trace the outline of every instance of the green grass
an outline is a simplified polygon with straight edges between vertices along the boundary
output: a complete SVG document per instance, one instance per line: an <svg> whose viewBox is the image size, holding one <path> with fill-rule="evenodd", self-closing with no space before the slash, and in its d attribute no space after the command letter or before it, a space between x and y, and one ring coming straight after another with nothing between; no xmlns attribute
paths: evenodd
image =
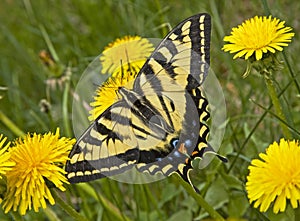
<svg viewBox="0 0 300 221"><path fill-rule="evenodd" d="M256 15L266 15L271 14L285 21L287 26L293 27L296 34L290 46L284 49L284 54L280 54L280 59L285 62L282 70L275 73L276 82L285 113L288 117L287 124L294 129L293 137L299 140L300 116L300 79L299 75L300 65L298 57L300 46L298 33L300 29L298 15L300 6L297 0L269 1L267 6L263 1L208 1L200 0L181 1L177 0L163 1L126 0L122 1L112 0L43 1L17 0L8 0L0 2L0 58L0 111L22 131L44 133L60 127L63 135L73 137L72 126L72 94L85 68L103 49L108 43L119 37L126 35L137 35L150 38L161 38L169 31L168 25L174 26L183 19L200 12L208 12L212 17L211 68L218 78L225 96L227 112L227 123L225 135L220 150L230 161L225 165L215 160L204 170L195 170L192 174L192 179L206 201L225 218L233 218L251 220L283 220L279 215L275 218L268 213L263 214L249 205L244 187L247 175L249 162L274 141L278 141L282 136L279 121L273 114L273 108L268 109L271 103L263 78L255 73L243 80L242 75L246 69L246 63L241 60L232 60L232 55L221 51L224 36L230 34L231 28ZM64 200L89 220L201 220L209 217L207 213L177 179L172 177L154 183L139 185L121 183L107 178L82 185L69 185L65 194L62 194ZM57 204L37 213L30 211L22 220L72 220L63 209ZM71 68L71 79L68 87L51 89L45 84L46 80L60 73L66 66ZM60 66L54 71L46 67L39 58L39 52L44 49L50 51ZM0 120L0 132L12 140L19 135ZM46 99L51 105L48 113L42 112L39 105L42 99ZM12 220L13 213L4 215L0 208L0 220Z"/></svg>

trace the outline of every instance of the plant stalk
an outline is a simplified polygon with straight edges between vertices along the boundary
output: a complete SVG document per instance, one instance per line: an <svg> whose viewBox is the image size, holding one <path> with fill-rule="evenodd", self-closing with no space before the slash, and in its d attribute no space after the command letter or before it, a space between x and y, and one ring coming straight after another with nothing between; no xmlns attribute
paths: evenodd
<svg viewBox="0 0 300 221"><path fill-rule="evenodd" d="M265 81L268 91L269 94L275 109L275 111L278 116L282 121L287 122L286 117L284 113L278 97L277 95L273 81L267 74L264 74L264 77ZM280 124L283 134L285 138L291 140L292 138L292 136L287 126L282 122L280 122Z"/></svg>
<svg viewBox="0 0 300 221"><path fill-rule="evenodd" d="M225 220L212 206L208 204L202 196L202 195L199 194L195 192L195 190L186 182L180 177L178 176L174 176L180 183L185 189L195 200L211 217L212 218L218 221L225 221Z"/></svg>
<svg viewBox="0 0 300 221"><path fill-rule="evenodd" d="M88 221L88 219L83 216L79 213L74 210L71 206L61 199L61 198L53 188L51 191L51 193L52 195L55 200L56 203L66 212L77 221Z"/></svg>
<svg viewBox="0 0 300 221"><path fill-rule="evenodd" d="M26 134L13 122L0 110L0 121L10 129L10 131L11 131L16 135L20 137L22 137Z"/></svg>

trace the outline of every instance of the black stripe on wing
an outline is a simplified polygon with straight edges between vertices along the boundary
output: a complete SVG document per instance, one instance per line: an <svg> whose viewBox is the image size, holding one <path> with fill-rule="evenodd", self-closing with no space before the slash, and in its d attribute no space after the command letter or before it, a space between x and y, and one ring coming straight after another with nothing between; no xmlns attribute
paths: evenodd
<svg viewBox="0 0 300 221"><path fill-rule="evenodd" d="M70 183L74 183L91 181L97 179L109 176L120 174L128 170L133 167L139 153L138 149L136 148L127 151L124 153L109 157L104 158L100 158L97 160L86 160L78 161L73 164L69 162L66 165L66 172L68 173L67 177ZM82 148L75 144L74 148L78 150L75 152L80 152Z"/></svg>
<svg viewBox="0 0 300 221"><path fill-rule="evenodd" d="M116 125L132 126L133 125L128 125L129 119L124 116L113 113L112 112L114 105L100 115L89 127L77 141L69 155L69 159L66 164L67 179L72 183L85 182L104 177L119 174L131 168L137 161L139 157L139 151L137 146L129 146L124 143L122 139L128 139L128 135L122 131L113 130ZM102 121L108 121L113 123L110 125L105 125ZM114 106L118 107L122 106L121 102ZM135 127L139 130L141 128ZM113 150L119 151L117 153ZM106 153L104 155L100 153Z"/></svg>
<svg viewBox="0 0 300 221"><path fill-rule="evenodd" d="M188 81L189 83L185 89L189 90L193 89L201 85L208 73L210 62L210 44L211 24L211 20L209 15L205 13L205 16L193 17L191 26L190 30L190 36L192 43L191 63L190 68L190 73L191 73L188 77Z"/></svg>
<svg viewBox="0 0 300 221"><path fill-rule="evenodd" d="M210 15L203 13L191 17L185 20L175 27L156 48L152 54L147 60L137 77L134 87L137 91L142 92L139 76L144 73L148 78L152 78L154 74L159 76L159 72L154 73L152 69L148 67L151 66L151 60L155 60L155 62L161 65L162 69L166 71L170 78L175 80L177 75L181 74L174 70L179 67L185 69L186 82L177 82L178 84L185 83L184 88L190 90L195 88L202 84L208 73L210 58L209 52L210 48L210 42L211 22ZM188 62L179 63L180 60L185 60L188 59ZM178 56L181 54L185 56ZM184 54L188 51L188 54Z"/></svg>
<svg viewBox="0 0 300 221"><path fill-rule="evenodd" d="M210 131L207 122L209 120L210 114L208 110L208 102L207 100L202 93L199 87L189 91L189 92L198 110L200 127L198 140L194 150L190 156L190 157L186 158L185 163L183 166L176 171L180 176L194 188L196 192L199 192L197 188L193 185L190 179L189 173L193 169L192 165L192 161L197 158L198 158L202 159L206 153L211 153L216 155L221 161L225 162L229 161L226 158L216 153L212 147L210 145L207 140L208 140L209 133Z"/></svg>

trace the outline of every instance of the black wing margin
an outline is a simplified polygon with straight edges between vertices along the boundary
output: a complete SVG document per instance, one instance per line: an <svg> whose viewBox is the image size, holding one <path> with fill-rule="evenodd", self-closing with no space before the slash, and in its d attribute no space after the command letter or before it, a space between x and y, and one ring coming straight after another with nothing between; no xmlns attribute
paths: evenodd
<svg viewBox="0 0 300 221"><path fill-rule="evenodd" d="M201 85L207 76L210 63L210 44L211 22L210 14L205 13L201 13L186 19L176 26L161 42L156 48L152 54L147 60L137 76L134 86L135 90L142 95L143 91L141 88L146 82L157 82L152 79L155 75L158 79L160 75L167 75L183 88L189 91L198 87Z"/></svg>

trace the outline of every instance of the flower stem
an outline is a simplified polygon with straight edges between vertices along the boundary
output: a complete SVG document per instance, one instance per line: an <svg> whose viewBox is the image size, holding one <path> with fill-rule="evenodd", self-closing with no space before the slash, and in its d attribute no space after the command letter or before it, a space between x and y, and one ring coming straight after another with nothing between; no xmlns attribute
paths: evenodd
<svg viewBox="0 0 300 221"><path fill-rule="evenodd" d="M65 131L68 137L70 137L72 136L72 132L70 123L70 119L68 109L69 100L70 84L71 83L70 78L66 81L64 92L63 94L62 109L63 123ZM68 74L72 75L71 74L71 69L69 66L67 69Z"/></svg>
<svg viewBox="0 0 300 221"><path fill-rule="evenodd" d="M21 215L20 216L19 212L15 211L11 211L10 214L12 215L13 219L13 220L18 221L23 221L23 219Z"/></svg>
<svg viewBox="0 0 300 221"><path fill-rule="evenodd" d="M300 207L299 207L295 209L294 208L295 219L293 220L300 220Z"/></svg>
<svg viewBox="0 0 300 221"><path fill-rule="evenodd" d="M225 219L210 205L206 202L204 198L200 194L196 193L192 187L180 177L178 176L173 176L180 182L181 186L183 186L188 193L193 197L198 204L199 205L214 219L218 221L225 221Z"/></svg>
<svg viewBox="0 0 300 221"><path fill-rule="evenodd" d="M5 125L16 135L20 137L22 137L26 134L13 122L0 110L0 121Z"/></svg>
<svg viewBox="0 0 300 221"><path fill-rule="evenodd" d="M87 183L80 183L76 186L80 188L80 193L82 189L83 192L84 190L84 195L88 194L87 195L99 201L107 213L108 217L110 217L111 220L120 221L131 221L131 219L130 219L124 214L114 205L107 199L103 196L98 194L96 190L89 184Z"/></svg>
<svg viewBox="0 0 300 221"><path fill-rule="evenodd" d="M75 219L73 220L82 221L88 221L88 219L83 216L79 213L75 211L72 207L60 198L60 197L54 189L52 189L51 192L52 195L55 200L55 202L57 202L62 209L66 212L72 217Z"/></svg>
<svg viewBox="0 0 300 221"><path fill-rule="evenodd" d="M287 122L286 117L284 114L283 110L277 95L273 81L268 75L269 74L264 74L264 77L267 88L273 104L277 115L283 122L279 122L282 129L283 135L284 135L286 139L292 139L291 133L290 132L287 126L283 123L284 122Z"/></svg>

